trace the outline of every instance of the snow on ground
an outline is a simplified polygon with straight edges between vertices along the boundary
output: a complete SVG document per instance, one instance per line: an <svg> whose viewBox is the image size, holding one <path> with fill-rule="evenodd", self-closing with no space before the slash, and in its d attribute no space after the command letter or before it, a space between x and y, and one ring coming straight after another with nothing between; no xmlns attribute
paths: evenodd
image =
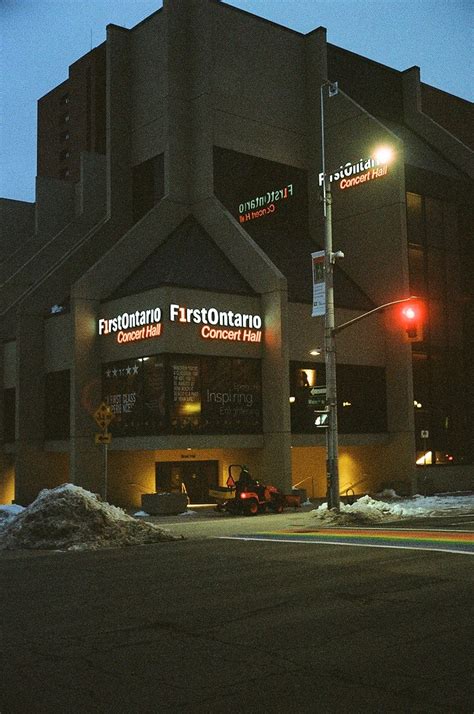
<svg viewBox="0 0 474 714"><path fill-rule="evenodd" d="M56 488L42 490L35 501L24 509L18 506L1 507L6 516L0 519L0 549L19 549L93 550L104 548L177 540L182 539L153 524L135 519L127 514L121 509L100 500L99 496L72 484L64 484Z"/></svg>
<svg viewBox="0 0 474 714"><path fill-rule="evenodd" d="M25 509L22 506L14 504L10 505L0 505L0 527L13 518L19 513Z"/></svg>
<svg viewBox="0 0 474 714"><path fill-rule="evenodd" d="M312 510L310 514L326 524L352 524L399 520L411 518L423 518L466 513L474 513L474 495L442 495L427 497L417 495L411 498L401 498L391 491L381 493L376 499L367 495L362 497L350 505L341 503L340 513L328 509L327 503L322 504L319 508Z"/></svg>

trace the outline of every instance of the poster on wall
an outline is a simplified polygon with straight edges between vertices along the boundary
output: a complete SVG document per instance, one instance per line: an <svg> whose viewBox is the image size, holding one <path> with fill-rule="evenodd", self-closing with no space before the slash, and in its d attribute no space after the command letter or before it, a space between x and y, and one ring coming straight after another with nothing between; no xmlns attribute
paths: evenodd
<svg viewBox="0 0 474 714"><path fill-rule="evenodd" d="M260 364L258 360L230 358L207 358L203 361L202 380L202 415L206 430L218 433L226 432L233 433L253 433L261 430L261 385Z"/></svg>
<svg viewBox="0 0 474 714"><path fill-rule="evenodd" d="M102 371L102 392L103 400L112 410L114 417L111 428L112 433L119 435L138 433L139 427L142 396L142 381L139 373L140 365L137 360L125 360L104 365Z"/></svg>
<svg viewBox="0 0 474 714"><path fill-rule="evenodd" d="M148 358L142 358L141 371L143 378L143 426L142 433L151 434L161 433L165 428L167 419L166 408L166 372L165 363L163 357L152 356Z"/></svg>
<svg viewBox="0 0 474 714"><path fill-rule="evenodd" d="M173 430L180 431L190 431L199 430L201 409L200 368L198 359L188 358L176 358L172 360L171 369L172 389L171 412L171 426Z"/></svg>
<svg viewBox="0 0 474 714"><path fill-rule="evenodd" d="M127 360L119 361L103 365L102 374L102 399L111 409L114 414L114 418L111 427L112 433L117 436L129 436L162 432L166 424L166 411L165 366L162 358L153 356Z"/></svg>

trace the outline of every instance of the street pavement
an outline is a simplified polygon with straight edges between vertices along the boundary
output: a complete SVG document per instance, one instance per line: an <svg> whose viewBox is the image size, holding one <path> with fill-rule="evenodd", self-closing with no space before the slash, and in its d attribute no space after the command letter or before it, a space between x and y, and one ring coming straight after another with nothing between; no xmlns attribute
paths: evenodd
<svg viewBox="0 0 474 714"><path fill-rule="evenodd" d="M154 519L187 539L136 547L85 552L6 551L0 552L0 658L0 714L109 714L186 713L367 714L414 713L471 714L474 709L473 672L473 558L463 554L399 549L307 545L291 542L228 539L240 533L301 527L315 518L303 511L236 519L213 513Z"/></svg>

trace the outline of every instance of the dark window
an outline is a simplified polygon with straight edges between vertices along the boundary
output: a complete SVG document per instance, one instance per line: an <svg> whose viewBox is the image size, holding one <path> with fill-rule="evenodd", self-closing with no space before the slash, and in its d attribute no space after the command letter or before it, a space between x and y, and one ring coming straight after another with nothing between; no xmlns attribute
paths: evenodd
<svg viewBox="0 0 474 714"><path fill-rule="evenodd" d="M110 363L102 367L103 400L112 408L115 416L109 429L117 436L130 436L143 434L176 433L261 433L261 384L260 361L252 359L222 358L182 355L162 355Z"/></svg>
<svg viewBox="0 0 474 714"><path fill-rule="evenodd" d="M4 431L3 436L5 443L11 443L15 441L15 416L16 412L15 395L15 388L8 388L4 390L4 403L3 407L4 413Z"/></svg>
<svg viewBox="0 0 474 714"><path fill-rule="evenodd" d="M387 414L385 370L381 367L375 367L343 364L337 366L338 422L339 433L378 433L387 431ZM312 364L292 363L290 376L291 388L291 413L292 433L312 433L316 431L315 421L318 411L324 408L324 398L318 390L325 386L325 366L321 364Z"/></svg>
<svg viewBox="0 0 474 714"><path fill-rule="evenodd" d="M455 265L459 255L459 240L473 231L463 231L462 222L458 222L458 208L455 204L429 196L407 193L407 223L409 246L410 287L412 292L425 298L427 306L423 343L413 345L413 371L417 458L419 464L467 463L472 460L472 422L469 400L470 379L468 371L459 356L467 344L469 331L454 330L449 318L456 309L465 282L458 285L450 276L449 270L456 274L458 267L461 276L470 270L472 264L462 256L459 266Z"/></svg>
<svg viewBox="0 0 474 714"><path fill-rule="evenodd" d="M377 367L353 365L339 365L337 369L338 395L338 428L341 433L378 433L387 431L387 414L385 370L381 367Z"/></svg>
<svg viewBox="0 0 474 714"><path fill-rule="evenodd" d="M45 439L56 440L69 439L70 433L70 374L69 370L47 373L45 377Z"/></svg>

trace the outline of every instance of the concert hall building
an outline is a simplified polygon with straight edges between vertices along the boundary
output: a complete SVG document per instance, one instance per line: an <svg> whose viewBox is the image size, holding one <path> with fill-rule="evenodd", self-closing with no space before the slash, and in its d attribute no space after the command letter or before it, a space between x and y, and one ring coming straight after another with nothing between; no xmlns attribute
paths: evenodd
<svg viewBox="0 0 474 714"><path fill-rule="evenodd" d="M71 65L66 79L38 101L36 202L2 200L0 318L3 388L0 392L0 502L30 503L41 489L68 481L103 493L106 455L109 501L139 507L142 493L185 487L192 503L209 502L209 485L225 483L229 464L246 464L254 476L288 490L297 486L316 499L326 495L326 430L320 414L325 382L324 317L313 317L312 253L323 250L321 85L337 81L338 92L324 91L325 164L331 180L333 245L345 255L335 266L336 325L413 294L426 300L423 341L409 344L395 306L373 314L337 334L337 367L340 489L343 497L394 488L400 494L474 488L474 247L472 225L472 104L421 82L419 67L398 71L328 43L324 27L302 34L215 0L164 0L164 7L131 29L109 24L106 41ZM103 402L112 409L111 443L105 447L94 414ZM384 164L373 160L378 146L391 147L392 159Z"/></svg>

